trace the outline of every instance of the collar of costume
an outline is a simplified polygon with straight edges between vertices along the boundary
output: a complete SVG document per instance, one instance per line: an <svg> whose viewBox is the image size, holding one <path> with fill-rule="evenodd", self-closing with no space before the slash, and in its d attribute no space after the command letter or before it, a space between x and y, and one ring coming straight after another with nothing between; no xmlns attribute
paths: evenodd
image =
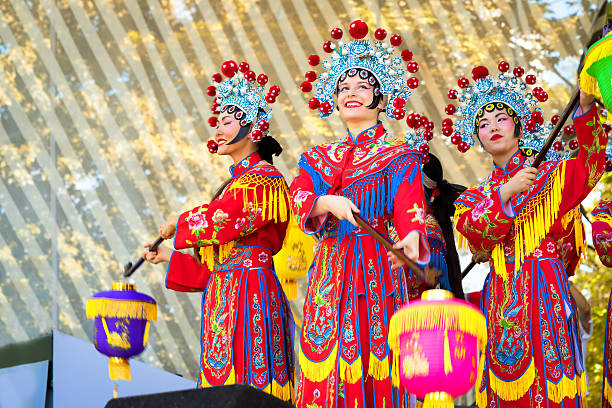
<svg viewBox="0 0 612 408"><path fill-rule="evenodd" d="M465 152L473 146L477 131L476 124L477 118L486 110L490 111L507 105L516 117L515 124L522 127L523 135L519 143L520 149L531 154L541 150L547 137L554 127L552 123L545 124L542 109L537 106L538 102L543 103L548 99L548 95L541 87L536 86L530 91L527 85L535 85L536 81L535 75L527 75L523 80L524 68L517 67L509 74L510 65L503 60L498 67L500 72L498 76L490 75L487 67L479 66L472 69L473 86L465 76L458 80L459 90L451 89L448 94L449 99L458 101L456 107L452 102L446 106L445 111L448 115L455 118L455 124L450 118L443 121L443 135L445 127L450 127L454 135L451 140L457 147L460 152ZM545 160L561 160L570 156L570 152L563 150L562 144L559 150L549 149Z"/></svg>
<svg viewBox="0 0 612 408"><path fill-rule="evenodd" d="M503 168L499 166L493 161L494 167L493 174L496 176L503 176L509 174L513 172L517 169L522 168L527 158L522 154L520 150L517 150L508 161Z"/></svg>
<svg viewBox="0 0 612 408"><path fill-rule="evenodd" d="M305 76L306 80L300 85L303 92L308 93L314 90L314 96L309 102L309 108L317 110L321 119L330 116L334 109L335 105L334 97L336 93L338 80L343 73L353 69L363 69L373 74L380 84L380 93L388 97L387 105L385 111L388 117L398 120L404 118L405 112L404 108L406 100L418 86L418 81L416 77L407 78L418 71L418 64L412 60L412 51L405 49L399 54L394 53L395 49L402 43L401 37L396 34L390 37L389 43L384 41L387 35L385 29L378 29L375 34L376 42L365 38L368 33L368 27L366 23L360 20L356 20L350 26L349 33L353 39L345 43L342 39L342 31L339 27L332 30L331 36L339 42L327 41L323 44L323 50L330 54L330 59L321 63L323 70L317 77L316 71L308 71ZM311 66L318 66L321 60L317 54L309 55L308 61ZM408 63L406 70L402 66L403 60Z"/></svg>
<svg viewBox="0 0 612 408"><path fill-rule="evenodd" d="M384 134L385 130L381 122L378 122L377 124L359 133L357 136L353 136L348 128L347 131L348 136L346 141L353 144L361 144L378 138Z"/></svg>
<svg viewBox="0 0 612 408"><path fill-rule="evenodd" d="M233 166L231 166L229 170L232 177L239 177L256 164L262 160L258 152L253 152L243 159L237 164Z"/></svg>
<svg viewBox="0 0 612 408"><path fill-rule="evenodd" d="M250 135L251 140L258 143L269 131L269 121L272 115L272 109L268 106L273 103L280 92L279 87L275 85L270 87L268 93L264 95L265 86L269 78L264 74L256 75L254 71L250 70L248 63L243 62L239 65L234 61L229 60L222 64L221 71L226 77L225 81L220 73L215 73L212 77L214 84L208 87L207 94L215 98L211 110L214 116L209 119L209 124L213 127L217 126L218 119L217 115L227 106L227 111L240 121L240 125L244 127L249 123L253 123Z"/></svg>

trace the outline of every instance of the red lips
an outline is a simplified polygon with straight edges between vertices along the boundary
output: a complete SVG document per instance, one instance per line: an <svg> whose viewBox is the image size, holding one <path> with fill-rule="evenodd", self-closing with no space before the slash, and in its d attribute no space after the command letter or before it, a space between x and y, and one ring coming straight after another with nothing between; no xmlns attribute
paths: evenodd
<svg viewBox="0 0 612 408"><path fill-rule="evenodd" d="M503 137L499 134L494 134L491 138L490 140L493 141L497 140L502 138Z"/></svg>

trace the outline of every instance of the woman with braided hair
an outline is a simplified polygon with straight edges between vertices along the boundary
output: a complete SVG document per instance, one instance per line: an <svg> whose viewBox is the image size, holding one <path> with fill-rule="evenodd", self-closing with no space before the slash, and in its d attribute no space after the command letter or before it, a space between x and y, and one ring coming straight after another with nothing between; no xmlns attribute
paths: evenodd
<svg viewBox="0 0 612 408"><path fill-rule="evenodd" d="M210 118L209 124L215 127L215 139L208 143L209 152L230 156L233 161L230 171L231 178L221 186L210 202L183 213L160 227L160 235L166 239L174 237L174 249L194 248L194 257L162 246L155 252L144 252L143 257L151 263L169 262L166 280L167 288L178 291L203 292L202 305L201 357L198 388L241 383L253 386L286 401L293 400L293 321L290 307L274 270L272 258L282 247L291 215L287 185L283 177L272 164L272 158L282 152L281 146L268 133L271 110L268 106L279 95L278 87L272 86L266 97L262 93L268 78L263 74L256 78L245 62L237 66L235 62L227 61L221 69L228 78L222 82L219 73L212 77L219 85L209 88L209 95L216 97L213 109L219 116Z"/></svg>

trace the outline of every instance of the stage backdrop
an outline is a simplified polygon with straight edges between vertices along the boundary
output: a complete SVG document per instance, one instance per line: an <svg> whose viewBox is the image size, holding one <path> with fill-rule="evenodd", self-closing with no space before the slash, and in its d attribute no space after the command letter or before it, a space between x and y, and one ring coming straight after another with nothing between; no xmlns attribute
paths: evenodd
<svg viewBox="0 0 612 408"><path fill-rule="evenodd" d="M145 242L156 238L159 224L169 216L206 201L227 175L228 160L210 156L204 144L213 134L207 123L211 104L204 91L224 60L248 61L256 72L265 71L282 89L270 127L286 150L276 163L289 180L296 175L299 153L316 143L330 141L344 133L338 118L324 122L306 108L307 98L298 90L310 53L322 54L321 45L336 25L346 29L351 20L362 17L373 29L380 25L392 33L400 33L421 67L417 75L422 85L407 107L425 113L439 125L448 87L456 87L457 74L469 76L472 65L485 64L493 71L502 57L544 80L551 99L547 113L557 112L567 101L583 47L600 6L599 1L431 0L224 0L3 0L0 4L0 286L0 345L30 339L57 329L85 340L92 338L92 322L85 317L85 299L119 279L123 264L136 258ZM152 295L159 303L159 318L151 327L149 347L140 358L147 363L192 379L197 376L200 347L200 295L175 293L164 289L165 269L146 265L132 277L138 290ZM431 148L441 159L450 181L470 185L485 174L489 165L476 151L464 156L437 138ZM404 123L388 125L397 134L404 132ZM294 302L296 316L301 317L301 301Z"/></svg>

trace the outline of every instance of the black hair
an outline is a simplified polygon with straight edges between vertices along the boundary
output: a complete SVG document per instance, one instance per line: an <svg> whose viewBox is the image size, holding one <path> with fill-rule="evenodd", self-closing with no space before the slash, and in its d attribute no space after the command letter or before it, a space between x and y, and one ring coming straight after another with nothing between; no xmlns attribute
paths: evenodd
<svg viewBox="0 0 612 408"><path fill-rule="evenodd" d="M282 146L280 145L278 141L271 136L267 135L262 138L257 144L258 148L258 152L261 158L271 164L273 164L273 156L279 156L283 150Z"/></svg>
<svg viewBox="0 0 612 408"><path fill-rule="evenodd" d="M514 133L514 137L517 138L520 136L522 128L522 124L520 119L517 115L513 108L502 102L493 102L487 104L479 109L475 118L475 126L474 131L475 135L479 142L481 142L479 136L478 127L479 129L479 122L483 115L485 111L490 112L496 109L505 110L515 124Z"/></svg>
<svg viewBox="0 0 612 408"><path fill-rule="evenodd" d="M353 77L358 74L360 78L367 81L373 88L373 99L371 104L366 107L372 109L376 109L382 100L383 96L381 89L380 83L373 73L367 70L359 68L352 68L342 73L338 79L336 89L336 94L339 95L339 88L341 83L348 77ZM336 107L338 110L339 108L337 105Z"/></svg>
<svg viewBox="0 0 612 408"><path fill-rule="evenodd" d="M440 191L437 197L432 196L434 189L424 187L428 197L432 197L433 201L431 204L432 212L442 231L444 238L447 252L446 256L446 260L449 277L449 282L453 293L456 298L464 299L464 294L461 282L461 270L453 233L453 227L451 219L454 215L455 210L454 203L461 193L465 191L466 187L459 185L450 183L444 179L442 166L438 158L433 154L429 152L429 161L423 167L423 173L430 179L436 183L436 188Z"/></svg>

